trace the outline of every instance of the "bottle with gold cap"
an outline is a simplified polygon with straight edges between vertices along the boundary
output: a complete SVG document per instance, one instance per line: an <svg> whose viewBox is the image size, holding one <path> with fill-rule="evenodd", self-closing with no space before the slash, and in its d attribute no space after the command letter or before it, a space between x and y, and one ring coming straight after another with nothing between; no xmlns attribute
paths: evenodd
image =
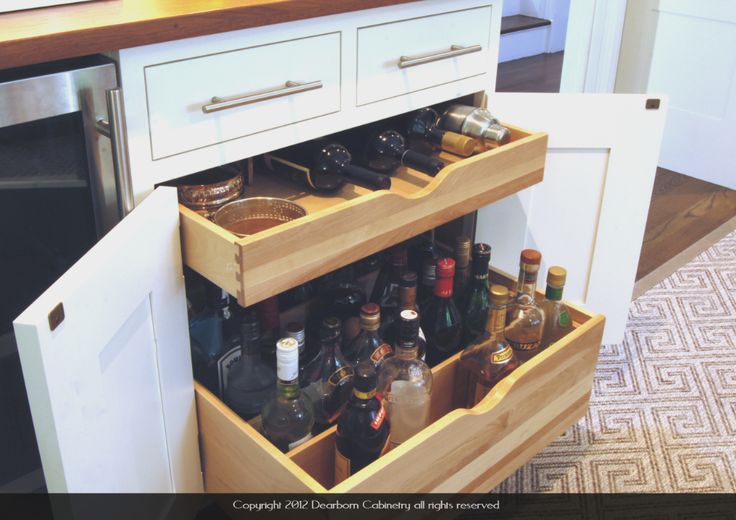
<svg viewBox="0 0 736 520"><path fill-rule="evenodd" d="M541 260L541 252L531 249L526 249L521 252L520 261L520 270L517 285L517 294L510 304L507 314L507 325L505 331L505 337L514 350L517 357L522 363L528 360L540 351L545 319L544 312L535 300L537 277Z"/></svg>
<svg viewBox="0 0 736 520"><path fill-rule="evenodd" d="M380 307L375 303L368 303L361 306L360 321L361 332L343 351L345 357L354 367L360 363L370 361L376 369L381 365L386 357L393 354L393 350L389 344L383 340L379 334L379 329L381 322L381 316Z"/></svg>
<svg viewBox="0 0 736 520"><path fill-rule="evenodd" d="M467 236L459 235L456 240L454 252L455 266L455 271L453 292L455 300L459 305L462 300L471 278L471 270L470 265L472 241Z"/></svg>
<svg viewBox="0 0 736 520"><path fill-rule="evenodd" d="M519 365L513 350L504 336L506 308L509 297L508 289L501 285L492 285L490 289L490 304L485 332L477 339L463 350L460 357L461 377L468 382L460 390L465 392L460 397L460 405L464 401L464 406L471 407L481 400L490 389Z"/></svg>
<svg viewBox="0 0 736 520"><path fill-rule="evenodd" d="M562 295L566 279L567 271L563 267L557 266L553 266L548 269L547 276L547 284L545 296L545 300L542 305L545 315L545 322L542 339L541 350L552 344L573 330L572 322L568 308L562 301Z"/></svg>

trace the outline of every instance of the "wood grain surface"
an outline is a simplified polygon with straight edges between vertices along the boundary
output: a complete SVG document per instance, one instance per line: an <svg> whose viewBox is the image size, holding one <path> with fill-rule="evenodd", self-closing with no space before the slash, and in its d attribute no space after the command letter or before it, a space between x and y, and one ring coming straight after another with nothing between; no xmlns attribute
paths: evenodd
<svg viewBox="0 0 736 520"><path fill-rule="evenodd" d="M90 2L43 8L0 14L0 69L191 37L348 12L409 2L409 0L236 0L99 0Z"/></svg>

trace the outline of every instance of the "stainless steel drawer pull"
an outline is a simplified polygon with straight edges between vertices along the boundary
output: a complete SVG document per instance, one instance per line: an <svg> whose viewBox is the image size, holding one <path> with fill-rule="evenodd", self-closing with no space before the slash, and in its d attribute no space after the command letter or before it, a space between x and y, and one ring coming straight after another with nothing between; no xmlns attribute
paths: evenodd
<svg viewBox="0 0 736 520"><path fill-rule="evenodd" d="M226 100L218 97L211 97L211 103L202 106L203 113L209 113L254 103L286 96L303 92L319 89L323 87L322 81L317 81L302 83L287 81L284 87L280 87L275 89L264 91Z"/></svg>
<svg viewBox="0 0 736 520"><path fill-rule="evenodd" d="M456 57L482 51L482 45L474 45L466 47L456 45L452 45L450 50L446 51L419 56L409 57L411 56L400 56L398 64L399 68L407 68L437 61Z"/></svg>

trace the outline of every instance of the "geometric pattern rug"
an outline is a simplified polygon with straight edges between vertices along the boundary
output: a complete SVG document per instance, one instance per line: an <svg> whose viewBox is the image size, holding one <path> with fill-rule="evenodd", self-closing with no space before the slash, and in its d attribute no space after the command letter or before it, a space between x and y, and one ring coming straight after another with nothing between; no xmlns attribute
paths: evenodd
<svg viewBox="0 0 736 520"><path fill-rule="evenodd" d="M659 493L716 492L736 493L736 231L712 246L631 303L624 343L602 346L587 415L495 489L495 493L614 493L650 492Z"/></svg>

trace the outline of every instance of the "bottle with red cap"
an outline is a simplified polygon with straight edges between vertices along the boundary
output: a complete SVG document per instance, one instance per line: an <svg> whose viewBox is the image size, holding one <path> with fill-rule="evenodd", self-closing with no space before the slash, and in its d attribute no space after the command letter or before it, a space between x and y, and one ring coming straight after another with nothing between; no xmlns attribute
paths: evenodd
<svg viewBox="0 0 736 520"><path fill-rule="evenodd" d="M537 277L541 261L541 252L531 249L526 249L521 252L520 261L520 269L517 284L516 296L509 304L505 334L506 339L513 349L519 361L523 363L528 360L540 351L545 319L544 310L535 302Z"/></svg>
<svg viewBox="0 0 736 520"><path fill-rule="evenodd" d="M461 315L453 300L453 280L455 269L455 261L451 258L440 258L436 264L436 277L433 296L422 311L421 320L421 325L427 340L427 351L426 358L429 366L434 366L451 356L460 350L461 336Z"/></svg>

